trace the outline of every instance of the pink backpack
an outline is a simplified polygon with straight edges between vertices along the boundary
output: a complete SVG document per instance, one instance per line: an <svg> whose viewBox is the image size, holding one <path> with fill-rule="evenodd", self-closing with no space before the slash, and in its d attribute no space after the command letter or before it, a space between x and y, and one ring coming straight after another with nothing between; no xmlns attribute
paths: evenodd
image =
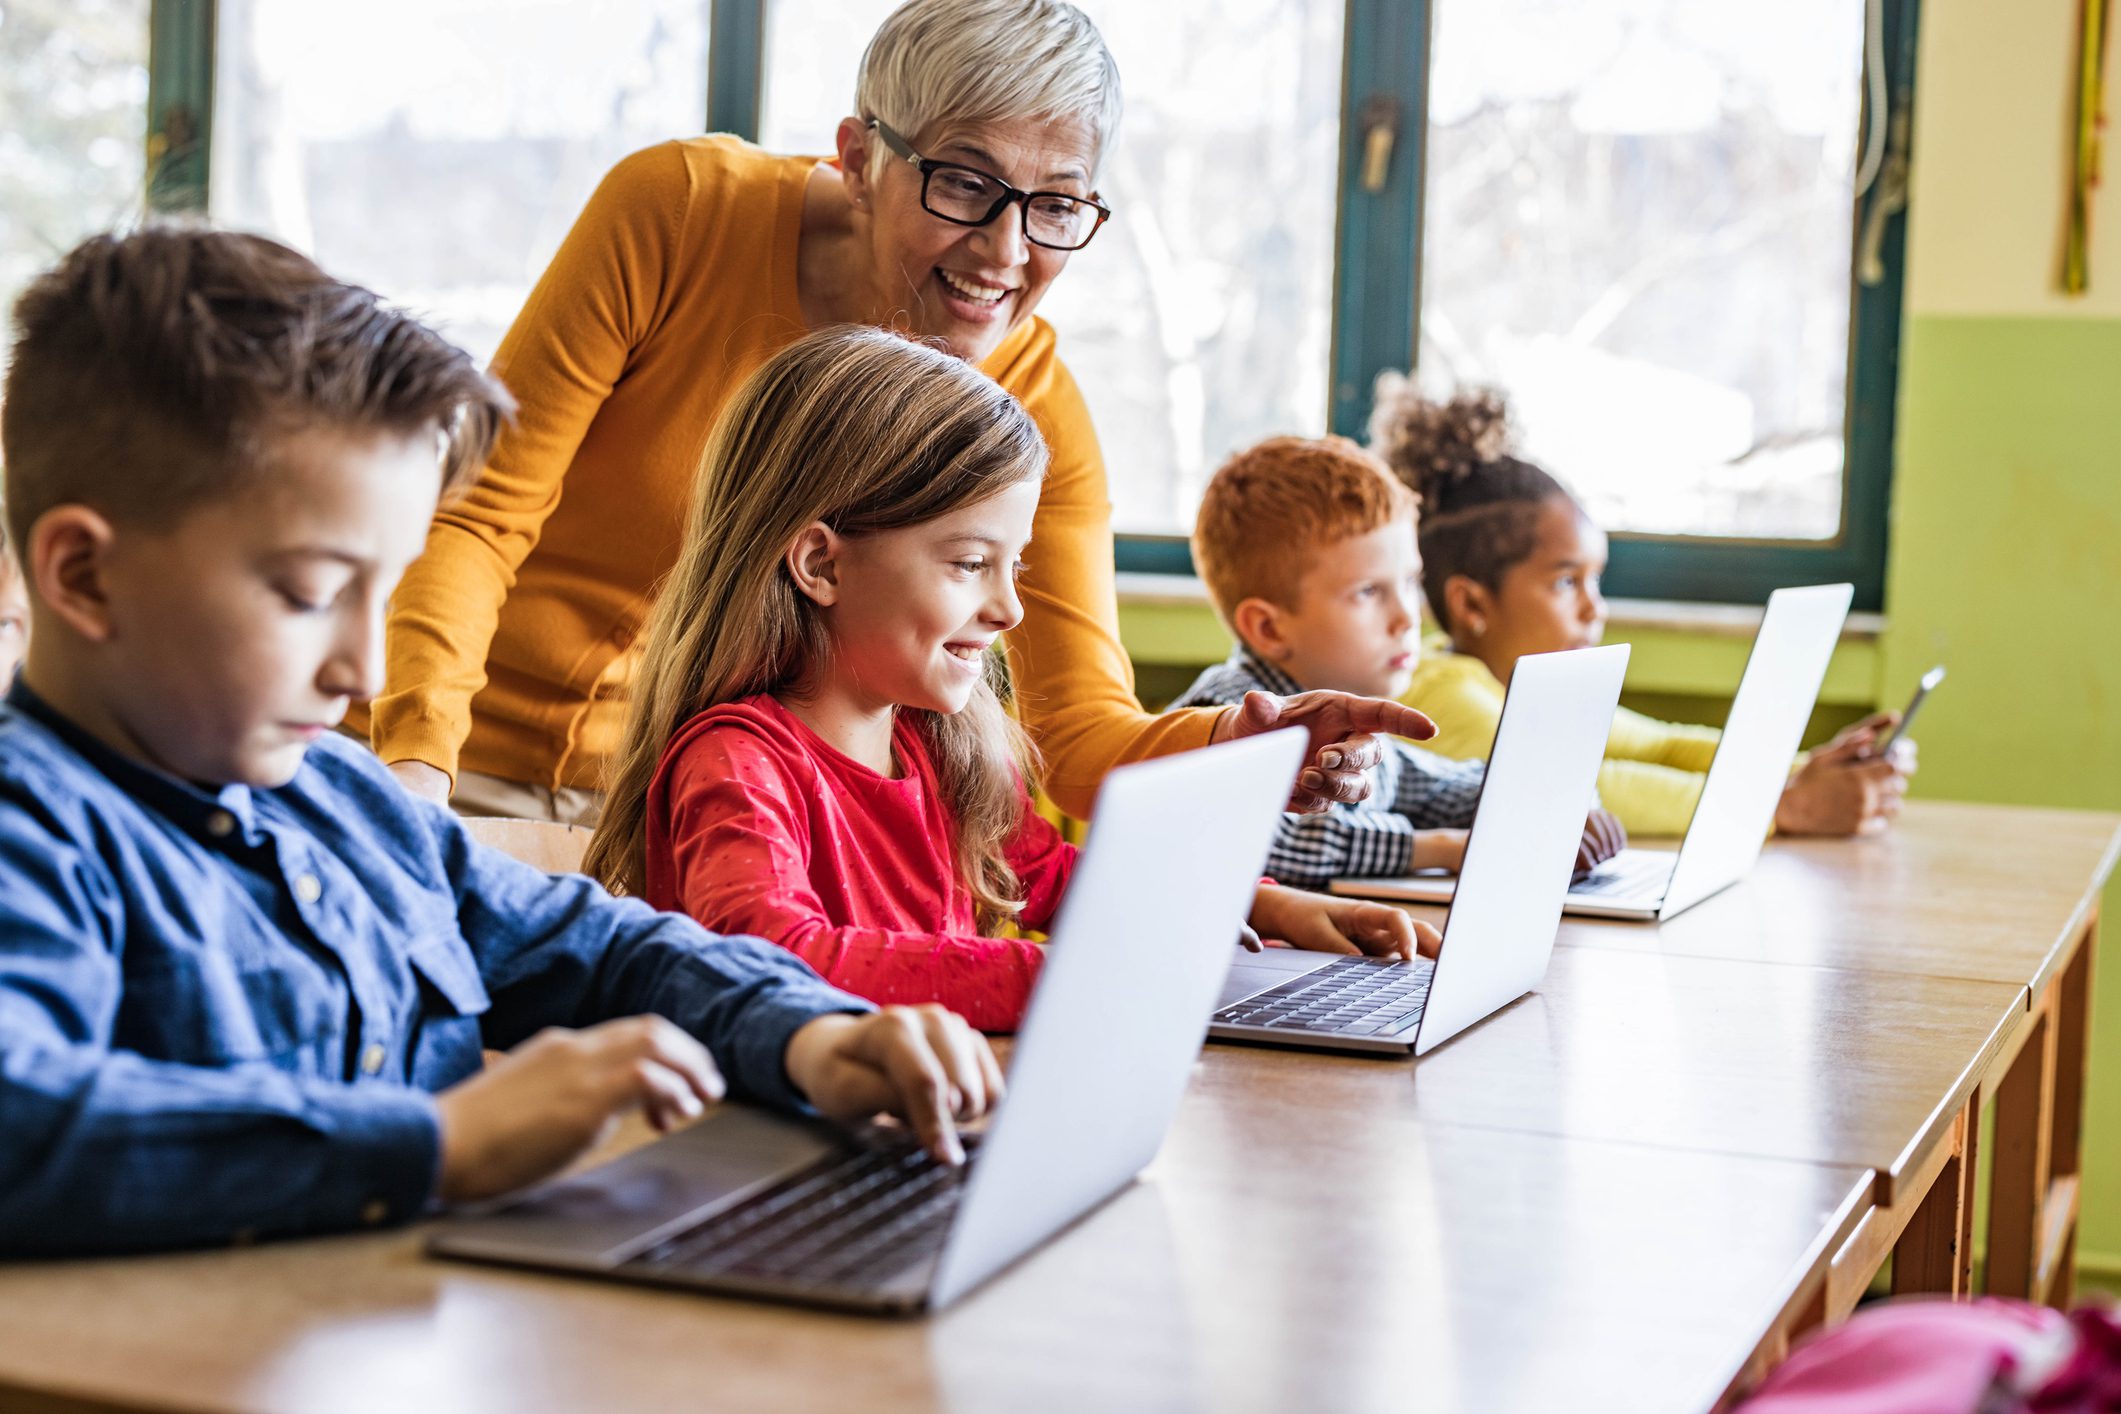
<svg viewBox="0 0 2121 1414"><path fill-rule="evenodd" d="M1739 1408L1746 1414L2082 1414L2121 1410L2121 1318L2111 1309L2090 1305L2067 1314L2013 1299L1987 1298L1977 1300L1907 1299L1862 1310L1847 1322L1804 1339Z"/></svg>

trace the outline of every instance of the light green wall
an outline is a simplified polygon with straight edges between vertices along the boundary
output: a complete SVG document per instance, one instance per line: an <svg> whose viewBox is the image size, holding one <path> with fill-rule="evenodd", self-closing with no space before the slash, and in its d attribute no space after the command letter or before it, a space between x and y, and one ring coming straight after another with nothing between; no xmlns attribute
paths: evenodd
<svg viewBox="0 0 2121 1414"><path fill-rule="evenodd" d="M1917 314L1905 331L1883 669L1888 683L1908 680L1935 661L1948 663L1951 676L1924 713L1916 794L1939 798L2121 810L2121 319L2070 317L1970 317ZM2121 888L2109 886L2103 912L2110 925L2096 980L2080 1266L2087 1281L2121 1283L2121 960L2112 952L2121 920Z"/></svg>

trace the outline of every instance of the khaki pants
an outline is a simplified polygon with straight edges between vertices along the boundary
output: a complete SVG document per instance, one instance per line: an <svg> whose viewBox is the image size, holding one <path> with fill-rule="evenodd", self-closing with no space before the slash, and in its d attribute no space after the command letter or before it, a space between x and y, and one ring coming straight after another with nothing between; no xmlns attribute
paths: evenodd
<svg viewBox="0 0 2121 1414"><path fill-rule="evenodd" d="M603 799L601 792L582 788L564 787L555 789L460 769L450 803L459 815L475 817L502 817L552 821L587 827L596 826Z"/></svg>
<svg viewBox="0 0 2121 1414"><path fill-rule="evenodd" d="M449 805L461 816L543 820L594 828L601 810L603 793L582 788L563 788L556 790L471 771L460 771ZM335 729L341 734L368 747L367 737L342 725Z"/></svg>

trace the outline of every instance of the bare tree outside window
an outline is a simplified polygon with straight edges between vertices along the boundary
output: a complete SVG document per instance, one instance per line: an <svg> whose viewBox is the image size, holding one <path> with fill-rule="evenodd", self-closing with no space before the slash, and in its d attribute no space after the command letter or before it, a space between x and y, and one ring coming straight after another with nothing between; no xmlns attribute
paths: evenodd
<svg viewBox="0 0 2121 1414"><path fill-rule="evenodd" d="M1115 216L1054 285L1039 310L1058 331L1062 355L1084 389L1108 463L1117 527L1126 532L1189 534L1202 484L1227 453L1269 434L1322 432L1326 418L1344 4L1331 0L1076 0L1101 28L1124 77L1127 116L1099 184ZM836 122L850 112L859 55L893 0L774 0L769 9L762 140L774 150L829 154Z"/></svg>
<svg viewBox="0 0 2121 1414"><path fill-rule="evenodd" d="M1770 5L1701 4L1696 0L1434 0L1420 362L1423 385L1490 384L1509 393L1525 450L1570 482L1605 527L1654 533L1798 540L1833 538L1841 529L1850 318L1853 179L1861 69L1862 0L1786 0Z"/></svg>
<svg viewBox="0 0 2121 1414"><path fill-rule="evenodd" d="M272 234L308 252L334 274L361 283L431 319L482 360L488 359L601 176L622 156L656 142L697 133L703 123L709 0L368 0L359 6L317 4L312 0L219 0L210 209L222 223Z"/></svg>
<svg viewBox="0 0 2121 1414"><path fill-rule="evenodd" d="M6 359L8 313L23 286L88 234L137 219L143 207L149 18L147 0L0 0L0 364Z"/></svg>

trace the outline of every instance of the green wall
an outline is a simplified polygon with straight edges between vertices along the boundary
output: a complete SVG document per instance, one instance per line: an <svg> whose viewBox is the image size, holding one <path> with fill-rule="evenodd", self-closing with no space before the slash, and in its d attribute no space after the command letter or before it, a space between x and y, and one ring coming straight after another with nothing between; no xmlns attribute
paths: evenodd
<svg viewBox="0 0 2121 1414"><path fill-rule="evenodd" d="M1951 677L1924 711L1915 794L1935 798L2121 810L2121 318L1916 315L1904 334L1900 421L1882 670L1887 683L1908 682L1934 661L1948 663ZM2080 1266L2086 1281L2121 1285L2121 961L2112 952L2121 922L2121 889L2110 885L2103 906L2109 934L2097 970Z"/></svg>

